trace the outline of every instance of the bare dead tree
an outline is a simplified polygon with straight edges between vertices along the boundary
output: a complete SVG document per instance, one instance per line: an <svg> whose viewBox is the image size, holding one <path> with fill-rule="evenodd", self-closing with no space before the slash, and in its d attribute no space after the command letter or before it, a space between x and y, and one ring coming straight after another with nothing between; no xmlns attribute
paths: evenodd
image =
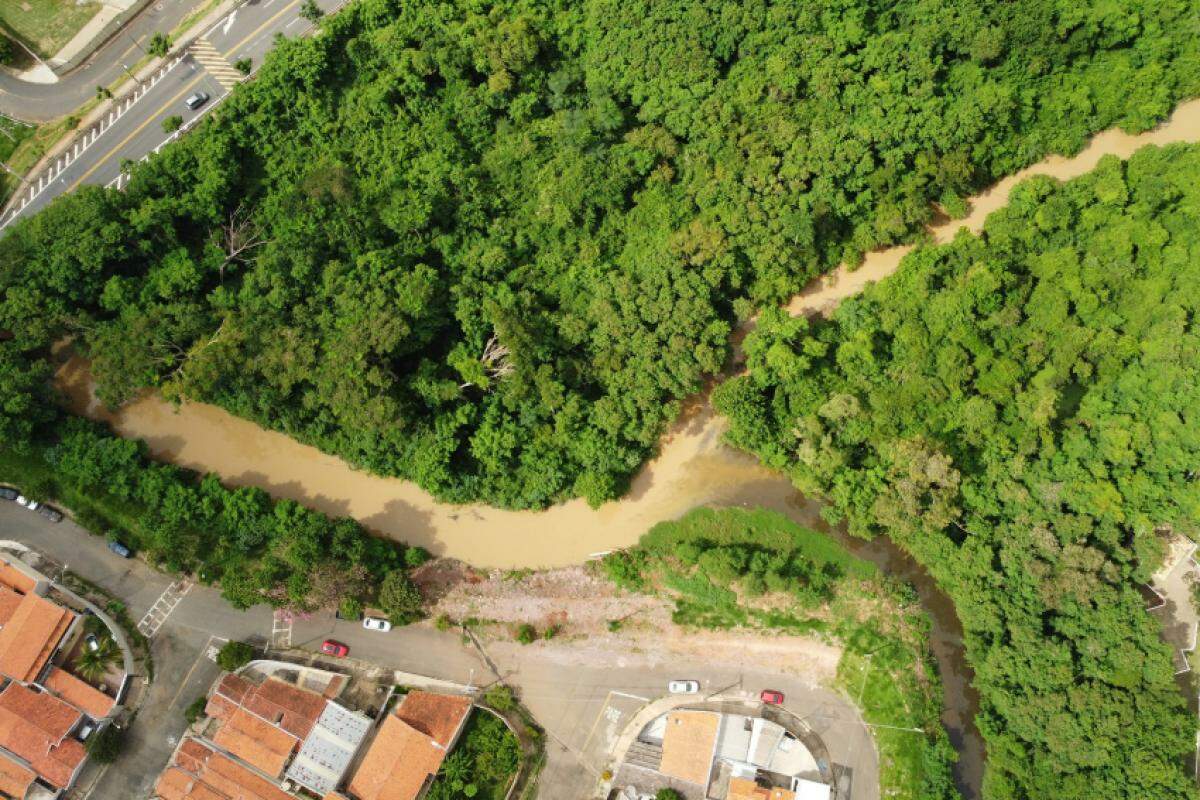
<svg viewBox="0 0 1200 800"><path fill-rule="evenodd" d="M515 367L510 359L510 349L500 341L494 332L485 345L480 361L483 366L485 375L489 378L499 380L512 373ZM475 384L472 382L467 382L460 385L459 389L464 389Z"/></svg>
<svg viewBox="0 0 1200 800"><path fill-rule="evenodd" d="M249 209L242 201L230 214L228 222L222 225L220 231L221 245L226 257L218 270L223 280L225 267L236 261L244 261L249 251L269 243L263 236Z"/></svg>

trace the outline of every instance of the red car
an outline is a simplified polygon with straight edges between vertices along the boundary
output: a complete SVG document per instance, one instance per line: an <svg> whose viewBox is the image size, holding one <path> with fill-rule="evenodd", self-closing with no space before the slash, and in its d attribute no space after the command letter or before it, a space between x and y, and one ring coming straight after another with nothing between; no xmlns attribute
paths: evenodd
<svg viewBox="0 0 1200 800"><path fill-rule="evenodd" d="M785 697L783 693L775 690L765 689L760 694L760 699L762 703L772 705L781 705L784 703Z"/></svg>
<svg viewBox="0 0 1200 800"><path fill-rule="evenodd" d="M322 644L320 649L322 653L329 655L340 657L344 657L348 655L350 649L346 645L331 639L327 639Z"/></svg>

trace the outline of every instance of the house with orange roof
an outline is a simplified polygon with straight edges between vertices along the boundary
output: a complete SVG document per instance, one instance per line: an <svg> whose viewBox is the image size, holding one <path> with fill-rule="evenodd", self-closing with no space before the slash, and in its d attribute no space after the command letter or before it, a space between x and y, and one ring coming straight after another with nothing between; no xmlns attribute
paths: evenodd
<svg viewBox="0 0 1200 800"><path fill-rule="evenodd" d="M25 684L35 683L78 618L77 614L35 593L21 595L19 602L13 605L11 599L6 602L11 608L11 613L0 629L0 674Z"/></svg>
<svg viewBox="0 0 1200 800"><path fill-rule="evenodd" d="M51 668L41 686L69 704L79 709L95 720L99 721L104 719L112 712L116 705L116 698L102 691L59 667L55 666Z"/></svg>
<svg viewBox="0 0 1200 800"><path fill-rule="evenodd" d="M276 786L273 781L212 745L193 737L186 737L177 748L167 769L160 775L152 796L158 800L294 800L294 796Z"/></svg>
<svg viewBox="0 0 1200 800"><path fill-rule="evenodd" d="M9 797L22 800L26 797L37 778L37 774L29 767L13 756L0 752L0 797Z"/></svg>
<svg viewBox="0 0 1200 800"><path fill-rule="evenodd" d="M0 555L0 797L24 798L32 792L38 797L55 796L70 788L87 758L81 735L96 730L90 721L102 722L115 710L116 699L60 667L62 656L80 644L81 614L53 600L54 583L22 563Z"/></svg>
<svg viewBox="0 0 1200 800"><path fill-rule="evenodd" d="M462 732L472 708L472 700L468 697L413 691L405 696L392 713L388 714L350 781L347 793L351 800L417 800L427 792L442 763Z"/></svg>
<svg viewBox="0 0 1200 800"><path fill-rule="evenodd" d="M0 694L0 749L20 760L48 785L57 790L67 789L77 776L86 756L83 742L73 736L83 720L82 712L47 693L10 681Z"/></svg>
<svg viewBox="0 0 1200 800"><path fill-rule="evenodd" d="M291 759L320 717L328 701L323 695L271 677L258 684L243 676L230 673L221 679L205 707L207 715L221 723L213 738L212 743L273 778L281 777Z"/></svg>

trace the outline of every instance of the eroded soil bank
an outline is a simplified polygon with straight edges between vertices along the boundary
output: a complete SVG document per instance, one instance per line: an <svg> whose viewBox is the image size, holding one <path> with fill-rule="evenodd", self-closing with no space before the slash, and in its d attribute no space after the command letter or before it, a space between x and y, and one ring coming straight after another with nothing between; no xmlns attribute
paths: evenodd
<svg viewBox="0 0 1200 800"><path fill-rule="evenodd" d="M845 540L845 536L820 522L817 504L799 496L786 479L761 467L753 458L723 445L724 421L713 413L705 397L697 397L662 442L659 455L643 468L626 497L594 510L578 499L538 512L511 512L480 505L443 505L411 482L377 477L354 470L340 460L203 403L186 403L176 408L150 393L114 412L103 408L92 399L86 363L76 359L59 370L59 382L77 412L108 422L122 436L145 439L156 458L200 471L216 473L229 484L258 486L278 497L291 498L330 514L352 516L377 533L427 547L433 552L489 567L554 567L576 563L602 552L631 545L656 522L677 517L697 505L757 505L781 511L795 520ZM972 721L979 702L970 687L971 673L963 658L960 627L952 607L921 568L884 540L847 543L854 552L916 586L933 619L932 642L946 688L946 725L960 755L958 781L968 796L978 796L984 761L983 743ZM1200 100L1181 105L1165 125L1137 137L1111 130L1095 137L1086 149L1073 158L1052 157L1003 181L971 200L972 212L966 219L941 223L929 231L937 241L949 241L962 226L977 232L988 214L1005 204L1015 183L1038 173L1065 180L1090 171L1104 154L1126 157L1143 145L1200 140ZM854 272L843 268L811 283L787 306L792 315L826 313L842 299L894 272L910 246L872 252Z"/></svg>

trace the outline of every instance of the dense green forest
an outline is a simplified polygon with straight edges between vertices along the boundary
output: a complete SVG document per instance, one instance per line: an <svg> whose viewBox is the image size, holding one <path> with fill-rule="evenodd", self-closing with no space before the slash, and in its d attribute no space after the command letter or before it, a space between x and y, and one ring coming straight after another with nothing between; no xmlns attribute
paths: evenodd
<svg viewBox="0 0 1200 800"><path fill-rule="evenodd" d="M962 234L951 245L921 249L907 257L897 274L841 305L831 320L791 319L773 310L746 344L749 373L720 387L716 406L732 419L731 440L790 476L803 492L826 498L829 521L845 520L856 535L888 534L923 562L955 602L983 705L977 722L989 745L985 797L997 799L1114 797L1150 800L1196 797L1183 757L1195 748L1195 726L1173 677L1173 661L1137 587L1161 561L1161 525L1194 534L1200 510L1200 371L1200 146L1143 149L1127 163L1109 157L1091 174L1062 185L1042 177L1021 184L979 237Z"/></svg>
<svg viewBox="0 0 1200 800"><path fill-rule="evenodd" d="M1196 0L983 2L979 0L655 1L354 0L313 38L280 43L258 74L194 132L136 170L125 193L85 187L11 229L0 242L0 327L16 337L0 345L7 374L67 334L93 360L102 398L119 404L142 386L212 402L383 474L412 478L442 499L534 508L571 495L598 502L618 495L687 396L723 364L731 325L756 303L776 300L837 262L913 235L937 204L956 214L968 192L1051 151L1074 152L1091 132L1114 125L1140 131L1164 117L1178 98L1200 91L1200 41Z"/></svg>
<svg viewBox="0 0 1200 800"><path fill-rule="evenodd" d="M864 720L870 723L879 758L880 796L894 800L961 800L951 774L956 755L941 720L943 689L928 641L929 619L911 587L880 573L874 565L856 557L825 534L800 526L781 514L763 509L697 508L679 519L660 523L642 536L636 547L611 553L598 566L615 584L632 591L665 595L675 603L674 623L691 628L748 628L771 634L805 636L828 642L841 649L835 685L853 698Z"/></svg>

